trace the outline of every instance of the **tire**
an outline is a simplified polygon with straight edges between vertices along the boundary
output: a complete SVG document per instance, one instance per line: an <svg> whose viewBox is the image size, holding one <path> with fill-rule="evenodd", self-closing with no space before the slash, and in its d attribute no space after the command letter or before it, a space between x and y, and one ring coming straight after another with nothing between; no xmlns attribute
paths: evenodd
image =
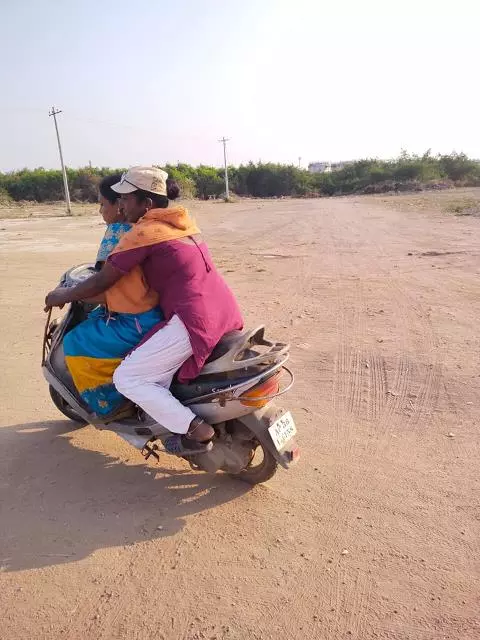
<svg viewBox="0 0 480 640"><path fill-rule="evenodd" d="M259 465L252 466L252 463L246 468L239 473L233 476L252 485L254 485L266 482L274 476L278 467L278 463L274 456L260 444L258 444L257 449L261 449L263 455L263 459Z"/></svg>
<svg viewBox="0 0 480 640"><path fill-rule="evenodd" d="M50 396L57 409L66 417L72 421L78 424L84 425L88 423L80 416L80 415L76 413L74 409L70 407L57 391L49 384L49 390Z"/></svg>

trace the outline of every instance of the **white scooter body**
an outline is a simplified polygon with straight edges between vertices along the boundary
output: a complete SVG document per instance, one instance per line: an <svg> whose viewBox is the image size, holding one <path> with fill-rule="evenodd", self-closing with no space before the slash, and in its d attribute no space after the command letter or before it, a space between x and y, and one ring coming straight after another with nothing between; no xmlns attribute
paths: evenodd
<svg viewBox="0 0 480 640"><path fill-rule="evenodd" d="M275 406L271 400L289 390L293 384L293 376L285 364L288 358L289 345L269 342L264 337L264 326L253 331L235 332L224 337L217 347L197 379L186 385L172 383L171 391L183 404L214 427L216 434L212 451L188 458L192 467L211 472L222 470L239 476L252 483L263 482L274 474L278 463L286 469L298 458L299 450L293 438L296 430L291 414ZM140 450L147 459L151 454L158 459L159 443L172 434L167 427L157 423L140 409L130 417L106 423L86 406L78 395L66 365L63 352L63 336L86 318L91 307L79 302L70 304L67 312L59 322L47 322L44 340L42 369L50 388L51 397L59 410L73 420L92 424L98 428L111 430ZM92 265L81 265L70 270L62 277L60 286L73 286L89 277L94 271ZM283 369L291 375L290 385L281 392L276 388L271 390ZM264 461L259 467L252 466L257 448L262 450ZM263 395L262 387L270 390Z"/></svg>

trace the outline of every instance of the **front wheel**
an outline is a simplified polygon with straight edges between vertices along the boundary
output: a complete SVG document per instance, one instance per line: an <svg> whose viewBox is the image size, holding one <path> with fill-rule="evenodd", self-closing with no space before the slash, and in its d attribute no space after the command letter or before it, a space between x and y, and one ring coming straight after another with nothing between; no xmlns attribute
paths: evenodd
<svg viewBox="0 0 480 640"><path fill-rule="evenodd" d="M278 467L278 463L273 454L259 443L253 451L253 454L249 465L238 474L231 474L236 477L252 485L263 483L271 479L275 474Z"/></svg>
<svg viewBox="0 0 480 640"><path fill-rule="evenodd" d="M72 408L71 408L58 392L49 384L49 390L50 396L57 409L65 416L74 422L83 425L88 423Z"/></svg>

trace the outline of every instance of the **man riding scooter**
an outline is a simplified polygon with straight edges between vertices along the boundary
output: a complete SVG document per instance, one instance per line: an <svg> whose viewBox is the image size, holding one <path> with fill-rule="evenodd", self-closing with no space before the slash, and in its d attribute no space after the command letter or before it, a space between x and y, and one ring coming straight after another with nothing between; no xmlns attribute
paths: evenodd
<svg viewBox="0 0 480 640"><path fill-rule="evenodd" d="M148 313L148 321L153 320L152 313L164 313L165 320L158 319L143 336L141 322L139 333L141 343L120 363L119 359L111 358L110 367L114 366L113 379L116 390L142 408L157 422L166 425L175 434L164 442L165 451L180 456L194 455L210 450L214 430L172 395L169 388L176 372L180 382L187 382L197 376L214 348L225 334L242 328L243 322L237 303L231 291L215 267L198 228L186 209L180 206L169 207L169 201L179 196L178 186L170 180L165 172L155 167L133 167L111 189L121 195L122 205L127 219L134 227L125 234L108 258L102 270L75 287L68 289L57 289L47 294L46 307L62 306L72 301L98 298L104 296L108 313L115 312L138 318L138 314ZM81 383L86 398L90 390L86 385L99 382L95 375L75 374L75 359L82 356L67 356L68 366L78 390ZM77 339L80 344L88 329L82 329L87 320L65 337L78 332ZM139 296L139 283L146 283L146 290ZM93 367L95 357L87 363ZM118 333L116 339L123 337Z"/></svg>

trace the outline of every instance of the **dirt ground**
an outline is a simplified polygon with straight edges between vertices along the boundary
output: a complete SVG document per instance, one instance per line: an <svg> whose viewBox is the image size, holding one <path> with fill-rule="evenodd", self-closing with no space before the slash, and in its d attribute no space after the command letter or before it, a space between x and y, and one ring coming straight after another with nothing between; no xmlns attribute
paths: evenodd
<svg viewBox="0 0 480 640"><path fill-rule="evenodd" d="M240 298L249 326L265 322L272 337L290 341L297 385L282 403L294 412L303 456L297 466L253 490L228 477L193 473L183 462L163 456L160 464L147 463L115 435L88 427L76 429L52 406L40 369L44 295L68 266L92 259L103 230L98 217L4 220L0 223L2 334L0 466L0 636L4 640L42 639L229 640L311 639L472 640L480 638L480 493L479 489L480 355L480 219L448 214L434 206L414 207L408 196L194 205L195 211L219 265Z"/></svg>

